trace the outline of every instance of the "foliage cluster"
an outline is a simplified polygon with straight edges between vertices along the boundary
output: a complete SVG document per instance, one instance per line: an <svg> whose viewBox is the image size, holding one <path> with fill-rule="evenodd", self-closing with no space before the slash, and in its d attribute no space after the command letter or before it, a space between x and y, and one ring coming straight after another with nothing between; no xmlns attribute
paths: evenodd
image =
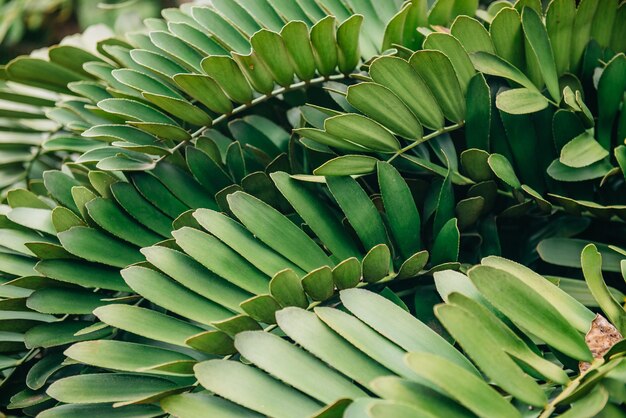
<svg viewBox="0 0 626 418"><path fill-rule="evenodd" d="M477 0L253 0L213 0L210 5L189 4L162 10L162 18L145 20L146 27L114 38L88 32L36 55L18 57L0 69L0 184L5 202L0 208L0 371L3 404L12 414L42 417L280 417L625 417L626 396L626 239L626 54L626 1L606 0L499 1L480 6Z"/></svg>

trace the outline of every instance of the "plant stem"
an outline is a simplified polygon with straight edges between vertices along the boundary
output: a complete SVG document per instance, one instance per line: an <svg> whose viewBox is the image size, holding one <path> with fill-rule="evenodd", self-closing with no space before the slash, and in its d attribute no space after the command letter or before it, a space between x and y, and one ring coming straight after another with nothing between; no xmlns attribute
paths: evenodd
<svg viewBox="0 0 626 418"><path fill-rule="evenodd" d="M427 141L445 133L454 131L460 129L465 125L463 121L456 124L444 127L429 134L399 150L386 162L391 162L401 155L419 145Z"/></svg>
<svg viewBox="0 0 626 418"><path fill-rule="evenodd" d="M585 372L580 374L566 386L564 390L557 396L548 403L541 414L537 418L549 418L554 412L559 403L560 402L565 399L573 393L580 385L582 379L591 371L597 368L606 363L602 360L598 361L597 360L592 363L590 368Z"/></svg>
<svg viewBox="0 0 626 418"><path fill-rule="evenodd" d="M280 87L267 94L258 97L233 109L230 113L221 115L212 121L212 127L227 120L232 116L236 115L255 106L279 95L296 90L301 88L319 84L328 81L338 80L346 78L349 74L336 74L334 75L318 77L307 81L301 81L288 86ZM192 133L189 139L182 141L170 150L172 154L184 146L190 141L202 135L207 130L212 128L210 127L202 127ZM158 163L171 155L165 155L157 159L154 163Z"/></svg>

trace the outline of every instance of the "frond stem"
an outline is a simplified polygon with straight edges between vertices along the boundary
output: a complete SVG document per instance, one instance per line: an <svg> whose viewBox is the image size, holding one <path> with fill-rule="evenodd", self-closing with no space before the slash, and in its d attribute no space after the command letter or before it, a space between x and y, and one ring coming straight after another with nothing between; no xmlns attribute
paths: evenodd
<svg viewBox="0 0 626 418"><path fill-rule="evenodd" d="M340 80L349 76L349 74L335 74L328 76L322 76L306 81L302 81L286 86L280 87L268 93L255 98L248 103L245 103L235 108L229 113L220 115L220 116L213 120L211 127L202 127L192 133L189 139L182 141L172 148L170 154L162 156L155 161L155 164L157 164L184 146L192 140L197 138L213 126L218 124L227 120L232 116L239 114L255 106L279 95L293 91L301 88L319 84L327 81Z"/></svg>
<svg viewBox="0 0 626 418"><path fill-rule="evenodd" d="M440 135L457 130L463 127L465 122L461 120L461 122L454 124L455 125L446 126L429 134L424 136L420 139L415 141L401 149L396 152L387 162L391 162L403 154L419 145Z"/></svg>
<svg viewBox="0 0 626 418"><path fill-rule="evenodd" d="M585 372L580 374L574 379L569 382L562 392L549 402L544 408L542 413L537 418L549 418L553 414L557 407L559 403L571 395L580 385L583 378L591 371L606 363L602 360L597 360L591 363L591 367Z"/></svg>

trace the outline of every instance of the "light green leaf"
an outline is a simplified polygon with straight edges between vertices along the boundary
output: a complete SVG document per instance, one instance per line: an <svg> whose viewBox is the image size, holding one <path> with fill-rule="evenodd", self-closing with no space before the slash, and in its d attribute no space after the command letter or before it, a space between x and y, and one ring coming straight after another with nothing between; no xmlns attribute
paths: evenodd
<svg viewBox="0 0 626 418"><path fill-rule="evenodd" d="M376 82L386 87L398 96L417 117L422 124L432 129L438 129L443 127L444 123L444 119L442 111L429 88L408 62L400 58L387 56L375 59L372 63L369 70L370 76Z"/></svg>
<svg viewBox="0 0 626 418"><path fill-rule="evenodd" d="M484 380L450 361L436 355L428 353L408 353L405 357L406 364L419 376L440 388L459 403L479 416L487 418L512 417L521 417L520 413L494 389L487 384Z"/></svg>
<svg viewBox="0 0 626 418"><path fill-rule="evenodd" d="M515 89L510 89L498 94L496 98L496 105L498 109L511 114L526 114L538 112L546 108L549 103L545 96L535 90L531 90L526 88L517 88Z"/></svg>
<svg viewBox="0 0 626 418"><path fill-rule="evenodd" d="M575 168L585 167L602 160L609 155L608 151L602 147L588 131L586 131L574 138L561 148L560 162L565 165Z"/></svg>
<svg viewBox="0 0 626 418"><path fill-rule="evenodd" d="M347 98L348 102L361 112L378 122L393 132L405 138L413 140L418 140L422 137L423 131L419 122L413 114L401 100L389 89L379 84L368 82L363 82L348 87Z"/></svg>
<svg viewBox="0 0 626 418"><path fill-rule="evenodd" d="M582 336L543 295L517 279L510 273L487 266L476 266L468 272L469 277L486 299L518 326L538 337L561 352L577 360L589 361L591 354Z"/></svg>
<svg viewBox="0 0 626 418"><path fill-rule="evenodd" d="M626 312L619 302L613 296L610 292L602 275L602 256L593 244L589 244L583 250L581 256L581 263L585 279L592 294L604 312L621 333L626 333Z"/></svg>
<svg viewBox="0 0 626 418"><path fill-rule="evenodd" d="M443 52L432 50L422 50L414 53L409 60L410 64L429 87L441 107L446 118L457 123L465 119L465 101L463 96L462 89L453 66L447 56Z"/></svg>
<svg viewBox="0 0 626 418"><path fill-rule="evenodd" d="M364 147L371 150L387 153L391 153L400 149L400 144L394 135L378 123L364 116L356 114L344 114L326 119L324 126L325 130L331 135L341 138Z"/></svg>
<svg viewBox="0 0 626 418"><path fill-rule="evenodd" d="M313 175L328 176L336 176L357 175L368 174L375 171L378 159L373 157L361 155L346 155L334 158L324 163L313 171Z"/></svg>
<svg viewBox="0 0 626 418"><path fill-rule="evenodd" d="M524 8L522 15L522 24L526 38L537 59L541 73L546 84L547 89L554 100L558 103L561 98L557 70L552 47L548 34L539 14L531 8Z"/></svg>

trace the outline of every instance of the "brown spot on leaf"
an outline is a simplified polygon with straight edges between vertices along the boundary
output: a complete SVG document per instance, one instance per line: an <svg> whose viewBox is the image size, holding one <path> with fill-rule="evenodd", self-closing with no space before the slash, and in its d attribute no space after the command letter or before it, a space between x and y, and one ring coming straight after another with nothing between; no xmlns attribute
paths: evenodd
<svg viewBox="0 0 626 418"><path fill-rule="evenodd" d="M450 34L450 29L446 27L438 25L431 25L431 28L436 32Z"/></svg>
<svg viewBox="0 0 626 418"><path fill-rule="evenodd" d="M595 359L601 358L617 343L624 339L624 338L616 328L605 318L598 313L591 324L591 327L585 337L585 341ZM579 367L581 373L586 372L592 364L585 362L580 362Z"/></svg>

